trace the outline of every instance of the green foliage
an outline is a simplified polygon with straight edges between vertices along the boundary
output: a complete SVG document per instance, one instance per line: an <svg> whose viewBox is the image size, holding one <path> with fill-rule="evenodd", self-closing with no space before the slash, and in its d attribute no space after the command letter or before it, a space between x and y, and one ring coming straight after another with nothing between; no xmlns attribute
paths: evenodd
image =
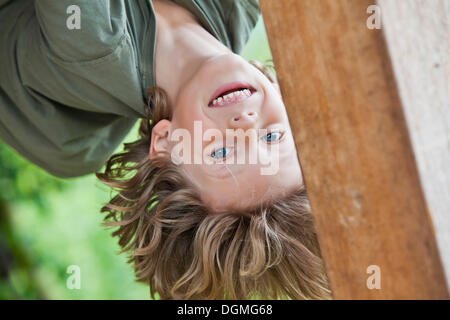
<svg viewBox="0 0 450 320"><path fill-rule="evenodd" d="M134 282L134 275L131 266L126 263L126 256L118 254L119 249L115 240L110 235L111 231L102 226L101 206L109 199L110 191L98 182L94 175L68 180L55 178L22 158L4 144L0 142L0 174L1 188L0 201L3 205L0 211L0 241L3 245L0 250L9 252L11 265L6 279L0 279L0 299L43 299L147 299L149 295L148 287ZM81 271L81 289L67 289L66 282L68 277L67 268L71 265L78 265Z"/></svg>
<svg viewBox="0 0 450 320"><path fill-rule="evenodd" d="M272 59L271 55L266 32L264 27L264 23L262 19L260 19L254 29L248 43L247 44L242 53L243 56L249 60L255 60L259 61L264 64L269 63Z"/></svg>
<svg viewBox="0 0 450 320"><path fill-rule="evenodd" d="M49 174L42 170L36 170L36 167L23 158L18 156L13 150L3 143L0 143L0 188L1 192L0 199L6 202L26 200L31 201L39 208L43 215L45 212L45 206L46 198L42 190L49 190L62 191L64 187L64 181L58 179L53 177Z"/></svg>

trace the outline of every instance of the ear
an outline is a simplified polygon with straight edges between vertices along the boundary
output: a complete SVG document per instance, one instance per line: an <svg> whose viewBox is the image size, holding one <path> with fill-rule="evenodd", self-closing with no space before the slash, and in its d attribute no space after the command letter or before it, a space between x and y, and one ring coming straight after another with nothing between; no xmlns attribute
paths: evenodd
<svg viewBox="0 0 450 320"><path fill-rule="evenodd" d="M169 138L171 122L165 119L160 121L153 127L152 132L150 148L149 156L151 159L155 157L158 152L169 152Z"/></svg>

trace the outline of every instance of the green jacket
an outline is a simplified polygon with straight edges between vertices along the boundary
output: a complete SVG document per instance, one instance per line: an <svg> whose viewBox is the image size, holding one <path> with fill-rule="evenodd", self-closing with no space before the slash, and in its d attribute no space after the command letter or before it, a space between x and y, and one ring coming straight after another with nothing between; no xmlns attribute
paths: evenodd
<svg viewBox="0 0 450 320"><path fill-rule="evenodd" d="M55 175L63 177L79 176L99 170L121 142L138 119L144 115L147 88L154 85L155 17L151 0L0 0L0 138L10 145L26 158ZM258 0L173 0L193 13L206 29L235 53L240 53L259 17ZM73 12L67 10L70 5L77 5L81 11L81 29L68 29L66 22Z"/></svg>

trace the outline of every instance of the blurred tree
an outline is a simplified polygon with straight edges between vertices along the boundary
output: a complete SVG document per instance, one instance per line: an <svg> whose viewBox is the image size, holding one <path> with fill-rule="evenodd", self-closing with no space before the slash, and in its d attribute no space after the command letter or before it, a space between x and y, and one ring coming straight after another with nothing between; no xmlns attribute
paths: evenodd
<svg viewBox="0 0 450 320"><path fill-rule="evenodd" d="M52 177L16 154L11 148L0 142L0 254L0 298L3 299L13 298L17 299L22 298L36 298L41 299L45 298L43 291L35 280L33 273L33 264L20 242L16 238L14 227L11 222L11 214L10 203L25 201L32 201L38 210L39 214L46 214L48 208L46 204L46 200L44 190L54 190L61 191L63 188L63 183L57 179ZM17 278L16 282L22 283L19 291L15 287L11 280L13 275Z"/></svg>

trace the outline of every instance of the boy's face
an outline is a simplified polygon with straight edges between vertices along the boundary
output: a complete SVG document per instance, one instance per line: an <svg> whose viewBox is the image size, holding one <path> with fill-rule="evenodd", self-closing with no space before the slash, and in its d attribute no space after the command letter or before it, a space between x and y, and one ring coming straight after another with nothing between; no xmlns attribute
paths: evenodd
<svg viewBox="0 0 450 320"><path fill-rule="evenodd" d="M259 70L237 55L227 54L207 61L181 89L173 103L173 115L171 121L164 120L153 129L151 152L164 151L171 153L173 162L180 163L190 182L196 187L205 203L217 212L232 208L239 209L255 206L264 201L277 200L300 186L303 182L294 142L283 102L278 87L270 82ZM230 90L236 93L229 94Z"/></svg>

